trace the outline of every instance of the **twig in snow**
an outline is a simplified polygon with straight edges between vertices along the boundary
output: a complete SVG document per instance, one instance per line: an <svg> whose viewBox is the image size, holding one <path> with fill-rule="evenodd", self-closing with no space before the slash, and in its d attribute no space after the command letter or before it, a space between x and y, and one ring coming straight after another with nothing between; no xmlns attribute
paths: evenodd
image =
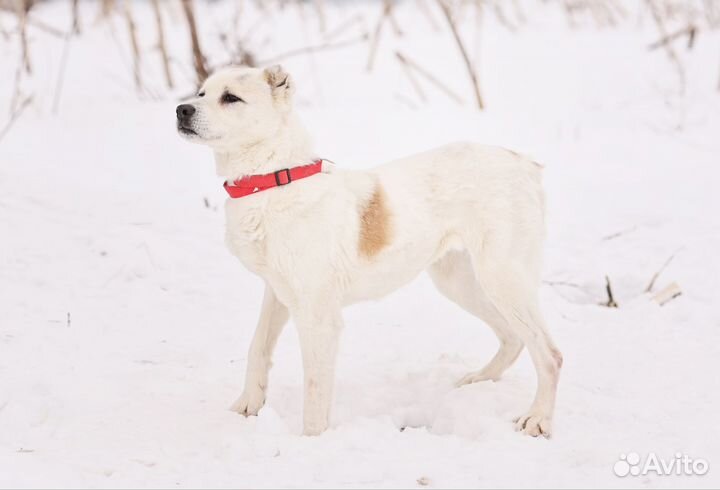
<svg viewBox="0 0 720 490"><path fill-rule="evenodd" d="M618 308L618 305L614 298L610 281L608 276L607 275L605 276L606 282L606 290L608 297L608 301L603 305L605 306L613 308Z"/></svg>
<svg viewBox="0 0 720 490"><path fill-rule="evenodd" d="M397 91L394 95L395 99L399 101L401 103L407 106L409 109L416 110L418 109L418 107L414 100L413 100L403 93L398 93Z"/></svg>
<svg viewBox="0 0 720 490"><path fill-rule="evenodd" d="M318 17L319 29L323 34L326 30L326 24L325 9L324 0L313 0L313 4L315 8Z"/></svg>
<svg viewBox="0 0 720 490"><path fill-rule="evenodd" d="M377 23L373 34L371 38L370 43L368 58L366 68L368 72L372 71L373 66L376 52L382 32L383 25L386 18L388 14L388 10L390 6L387 2L383 3L382 11Z"/></svg>
<svg viewBox="0 0 720 490"><path fill-rule="evenodd" d="M651 292L657 280L660 275L667 267L672 261L677 253L677 251L671 255L655 273L652 277L645 290L646 294L647 293Z"/></svg>
<svg viewBox="0 0 720 490"><path fill-rule="evenodd" d="M206 65L206 61L201 49L197 29L192 2L192 0L181 0L182 5L190 33L192 51L198 86L202 84L208 76L208 71Z"/></svg>
<svg viewBox="0 0 720 490"><path fill-rule="evenodd" d="M399 61L411 68L421 75L451 98L460 104L464 104L464 100L428 71L415 62L411 60L404 55L397 51L396 50L395 54Z"/></svg>
<svg viewBox="0 0 720 490"><path fill-rule="evenodd" d="M691 24L686 27L662 37L648 46L648 50L652 51L661 47L664 47L670 43L683 36L688 36L688 50L693 47L697 31L697 27Z"/></svg>
<svg viewBox="0 0 720 490"><path fill-rule="evenodd" d="M470 59L458 31L457 26L454 20L449 6L442 0L436 0L441 9L448 23L464 62L473 87L476 100L479 109L482 110L484 106L477 77L475 68Z"/></svg>
<svg viewBox="0 0 720 490"><path fill-rule="evenodd" d="M174 86L165 40L163 21L158 0L152 0L151 3L154 13L156 23L156 27L158 39L157 43L161 56L166 81L168 88L172 89Z"/></svg>
<svg viewBox="0 0 720 490"><path fill-rule="evenodd" d="M360 23L364 20L364 16L362 14L358 14L337 26L337 27L328 33L324 37L324 41L328 42L334 39L340 35L346 33L350 27L356 25L354 24Z"/></svg>
<svg viewBox="0 0 720 490"><path fill-rule="evenodd" d="M27 19L29 11L32 5L30 0L17 0L14 2L17 18L18 16L18 29L20 37L21 49L21 57L25 70L28 74L32 73L32 69L27 38Z"/></svg>
<svg viewBox="0 0 720 490"><path fill-rule="evenodd" d="M383 0L386 6L387 17L389 20L394 32L396 36L401 37L403 36L403 32L398 23L395 17L394 12L394 7L393 0Z"/></svg>
<svg viewBox="0 0 720 490"><path fill-rule="evenodd" d="M137 37L136 26L132 14L129 0L125 0L123 4L124 8L124 14L126 21L131 44L133 59L133 72L136 89L140 92L143 87L141 75L141 54L138 43Z"/></svg>
<svg viewBox="0 0 720 490"><path fill-rule="evenodd" d="M602 236L601 240L606 241L608 241L619 237L624 235L624 234L633 232L637 230L637 226L632 226L632 227L622 230L619 231L603 237Z"/></svg>
<svg viewBox="0 0 720 490"><path fill-rule="evenodd" d="M682 291L677 283L673 282L665 288L660 291L653 296L653 298L660 306L664 306L665 304L681 295Z"/></svg>
<svg viewBox="0 0 720 490"><path fill-rule="evenodd" d="M71 38L71 34L67 34L65 38L61 57L60 68L58 75L52 109L53 114L57 114L59 106L60 96L62 91L67 60L69 52L70 42Z"/></svg>
<svg viewBox="0 0 720 490"><path fill-rule="evenodd" d="M115 8L115 0L101 0L100 11L98 17L101 19L107 18Z"/></svg>
<svg viewBox="0 0 720 490"><path fill-rule="evenodd" d="M6 124L4 128L0 132L0 142L10 130L13 125L19 118L22 114L27 106L31 103L33 98L32 96L28 96L20 103L18 107L11 115L9 120Z"/></svg>
<svg viewBox="0 0 720 490"><path fill-rule="evenodd" d="M57 28L42 21L32 18L27 18L27 22L28 26L31 26L39 29L51 35L64 39L68 34Z"/></svg>
<svg viewBox="0 0 720 490"><path fill-rule="evenodd" d="M422 102L427 102L427 99L418 81L414 75L412 71L408 65L406 60L400 56L396 56L401 65L405 74Z"/></svg>
<svg viewBox="0 0 720 490"><path fill-rule="evenodd" d="M433 30L434 31L438 31L439 27L436 20L433 16L425 0L417 0L417 4L421 12L424 14ZM481 0L476 0L479 1Z"/></svg>
<svg viewBox="0 0 720 490"><path fill-rule="evenodd" d="M80 25L79 9L78 0L71 0L72 16L72 32L75 34L79 34L81 30Z"/></svg>
<svg viewBox="0 0 720 490"><path fill-rule="evenodd" d="M345 47L367 41L367 36L364 35L358 38L336 43L328 43L320 45L303 47L273 56L259 62L257 63L260 65L267 65L272 64L286 58L305 54L309 54L327 50L344 48Z"/></svg>
<svg viewBox="0 0 720 490"><path fill-rule="evenodd" d="M559 281L543 280L542 282L545 284L553 287L558 286L564 286L578 289L582 289L582 287L578 284L566 281Z"/></svg>
<svg viewBox="0 0 720 490"><path fill-rule="evenodd" d="M680 86L680 94L684 93L686 84L684 68L676 52L670 43L665 43L664 45L668 58L675 67L679 78ZM661 38L665 38L669 35L667 31L663 17L658 8L654 0L646 0L646 1L661 37Z"/></svg>

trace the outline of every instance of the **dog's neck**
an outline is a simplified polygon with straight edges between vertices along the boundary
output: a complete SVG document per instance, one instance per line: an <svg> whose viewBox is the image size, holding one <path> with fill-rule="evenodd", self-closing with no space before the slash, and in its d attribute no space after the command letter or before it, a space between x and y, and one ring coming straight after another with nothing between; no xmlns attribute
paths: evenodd
<svg viewBox="0 0 720 490"><path fill-rule="evenodd" d="M296 116L290 114L273 136L229 152L215 151L216 169L218 175L230 181L249 175L267 174L281 169L313 163L317 155L313 152L311 140L307 132Z"/></svg>

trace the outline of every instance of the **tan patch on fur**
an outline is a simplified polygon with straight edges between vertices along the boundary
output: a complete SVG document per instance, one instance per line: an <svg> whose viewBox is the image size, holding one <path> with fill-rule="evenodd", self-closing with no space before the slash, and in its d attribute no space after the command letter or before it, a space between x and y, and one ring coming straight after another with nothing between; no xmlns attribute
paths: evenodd
<svg viewBox="0 0 720 490"><path fill-rule="evenodd" d="M359 241L358 248L360 255L369 258L375 255L388 245L390 238L390 216L387 206L385 193L378 182L371 197L366 203L361 212L360 219Z"/></svg>

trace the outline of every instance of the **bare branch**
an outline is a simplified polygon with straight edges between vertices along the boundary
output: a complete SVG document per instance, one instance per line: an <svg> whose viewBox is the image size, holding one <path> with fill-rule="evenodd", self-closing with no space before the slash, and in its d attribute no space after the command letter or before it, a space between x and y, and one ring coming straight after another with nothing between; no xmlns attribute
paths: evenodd
<svg viewBox="0 0 720 490"><path fill-rule="evenodd" d="M691 24L686 27L679 30L673 33L668 34L659 39L648 46L648 50L654 50L663 47L681 37L687 35L688 37L688 46L692 47L695 38L697 27Z"/></svg>
<svg viewBox="0 0 720 490"><path fill-rule="evenodd" d="M427 99L419 83L415 77L411 69L406 60L400 55L396 55L397 60L399 61L404 72L422 102L427 102Z"/></svg>
<svg viewBox="0 0 720 490"><path fill-rule="evenodd" d="M417 0L417 4L421 12L424 14L433 30L434 31L439 31L439 26L436 20L432 14L425 0Z"/></svg>
<svg viewBox="0 0 720 490"><path fill-rule="evenodd" d="M79 34L81 31L80 24L79 9L78 0L71 0L72 16L72 32L75 34Z"/></svg>
<svg viewBox="0 0 720 490"><path fill-rule="evenodd" d="M60 63L60 67L58 75L58 79L56 83L55 95L53 100L52 113L57 114L59 106L60 96L61 95L64 81L65 69L66 69L67 61L72 34L68 34L65 39Z"/></svg>
<svg viewBox="0 0 720 490"><path fill-rule="evenodd" d="M396 36L401 37L403 36L403 32L398 23L395 17L394 12L394 7L393 0L383 0L385 4L386 8L386 14L392 28Z"/></svg>
<svg viewBox="0 0 720 490"><path fill-rule="evenodd" d="M677 253L676 251L665 261L658 271L655 272L645 290L646 294L647 293L651 292L657 280L660 275L667 267L672 261Z"/></svg>
<svg viewBox="0 0 720 490"><path fill-rule="evenodd" d="M458 31L455 21L453 20L450 8L443 0L436 0L441 9L448 23L457 44L459 50L464 61L473 87L476 100L479 109L482 110L484 106L480 91L479 83L477 78L476 71L469 57Z"/></svg>
<svg viewBox="0 0 720 490"><path fill-rule="evenodd" d="M283 53L272 56L256 63L261 66L272 64L284 59L295 56L314 53L329 50L338 49L357 44L362 43L367 41L367 35L360 36L362 37L336 43L327 43L320 45L310 46L299 48Z"/></svg>
<svg viewBox="0 0 720 490"><path fill-rule="evenodd" d="M132 14L130 5L132 1L128 0L123 1L124 13L128 29L128 32L131 44L133 59L133 72L135 84L138 91L142 91L143 83L142 85L141 70L141 54L137 38L136 27Z"/></svg>
<svg viewBox="0 0 720 490"><path fill-rule="evenodd" d="M680 94L684 93L686 85L685 74L684 68L679 57L670 43L665 43L663 45L669 59L676 69L679 78L680 86ZM661 37L661 39L669 36L663 17L658 8L654 0L646 0L646 1Z"/></svg>
<svg viewBox="0 0 720 490"><path fill-rule="evenodd" d="M208 76L208 71L206 65L206 61L201 49L193 7L192 0L181 0L182 5L190 33L192 50L198 86L201 85Z"/></svg>
<svg viewBox="0 0 720 490"><path fill-rule="evenodd" d="M665 304L681 295L682 291L677 283L673 282L665 288L660 291L653 296L653 298L660 306L664 306Z"/></svg>
<svg viewBox="0 0 720 490"><path fill-rule="evenodd" d="M369 53L366 68L368 72L372 71L373 66L376 52L382 32L383 25L388 13L388 9L389 7L388 3L384 3L381 15L377 23L373 34L370 43Z"/></svg>
<svg viewBox="0 0 720 490"><path fill-rule="evenodd" d="M60 38L65 39L68 33L65 32L55 27L36 19L30 18L26 19L28 25L39 29L49 34Z"/></svg>
<svg viewBox="0 0 720 490"><path fill-rule="evenodd" d="M168 88L172 89L174 85L167 49L166 47L164 30L163 21L158 0L152 0L151 2L155 17L157 34L158 38L157 44L160 52L166 81Z"/></svg>
<svg viewBox="0 0 720 490"><path fill-rule="evenodd" d="M18 120L26 108L32 102L33 98L32 96L28 96L20 103L18 107L11 115L9 120L0 132L0 141L5 137L12 127L14 123Z"/></svg>
<svg viewBox="0 0 720 490"><path fill-rule="evenodd" d="M619 305L617 303L614 298L612 289L610 281L608 276L607 275L605 276L606 282L606 290L608 298L607 302L603 304L605 306L613 308L618 308Z"/></svg>
<svg viewBox="0 0 720 490"><path fill-rule="evenodd" d="M14 2L17 18L18 16L18 29L20 37L21 49L21 57L25 70L28 74L32 73L32 69L27 38L27 21L28 13L31 7L31 0L17 0Z"/></svg>
<svg viewBox="0 0 720 490"><path fill-rule="evenodd" d="M364 20L364 16L362 14L358 14L337 26L336 28L326 34L325 34L324 38L326 41L330 41L342 34L346 33L350 27L362 22Z"/></svg>
<svg viewBox="0 0 720 490"><path fill-rule="evenodd" d="M324 0L313 0L313 4L315 8L318 18L320 32L324 33L326 30L326 26L325 7Z"/></svg>
<svg viewBox="0 0 720 490"><path fill-rule="evenodd" d="M607 241L617 238L626 234L631 233L637 230L637 226L632 226L632 227L625 229L619 231L603 237L600 240Z"/></svg>
<svg viewBox="0 0 720 490"><path fill-rule="evenodd" d="M101 19L107 18L112 12L115 8L115 0L101 0L99 16L97 16Z"/></svg>
<svg viewBox="0 0 720 490"><path fill-rule="evenodd" d="M430 72L422 67L417 63L411 60L399 52L394 52L400 62L406 65L414 70L446 94L446 95L460 104L464 104L464 100L458 95L450 89Z"/></svg>

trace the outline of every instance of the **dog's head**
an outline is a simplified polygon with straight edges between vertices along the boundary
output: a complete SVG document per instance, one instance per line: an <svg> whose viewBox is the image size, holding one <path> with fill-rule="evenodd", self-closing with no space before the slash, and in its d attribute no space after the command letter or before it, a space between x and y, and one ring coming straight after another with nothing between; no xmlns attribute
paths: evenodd
<svg viewBox="0 0 720 490"><path fill-rule="evenodd" d="M194 98L176 107L177 131L188 140L208 145L217 151L228 152L257 143L275 134L291 110L294 85L289 75L278 65L266 69L244 68L239 67L227 68L215 73L206 80Z"/></svg>

